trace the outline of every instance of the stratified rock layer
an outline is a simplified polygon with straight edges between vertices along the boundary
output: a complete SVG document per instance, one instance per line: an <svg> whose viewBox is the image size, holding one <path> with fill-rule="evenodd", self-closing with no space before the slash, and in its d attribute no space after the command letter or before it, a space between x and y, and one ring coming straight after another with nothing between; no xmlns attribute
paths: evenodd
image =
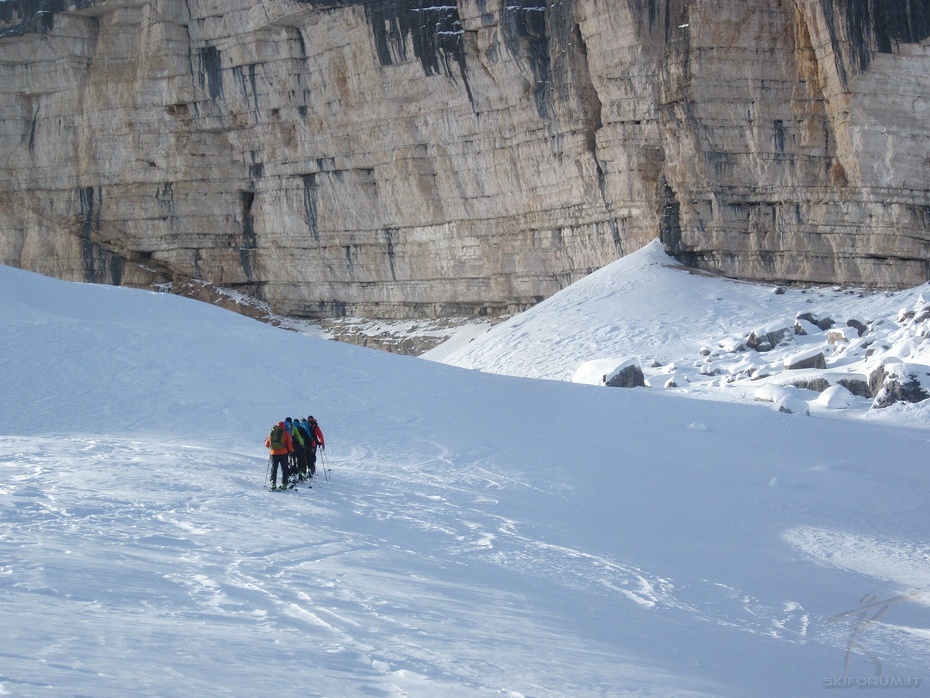
<svg viewBox="0 0 930 698"><path fill-rule="evenodd" d="M139 285L170 281L196 295L205 283L239 288L268 302L279 313L312 317L351 315L390 317L492 313L522 309L657 236L686 263L747 279L889 286L913 286L930 278L930 3L904 0L808 0L755 2L658 0L462 0L446 4L416 0L141 0L18 0L0 3L0 218L0 261L68 279Z"/></svg>

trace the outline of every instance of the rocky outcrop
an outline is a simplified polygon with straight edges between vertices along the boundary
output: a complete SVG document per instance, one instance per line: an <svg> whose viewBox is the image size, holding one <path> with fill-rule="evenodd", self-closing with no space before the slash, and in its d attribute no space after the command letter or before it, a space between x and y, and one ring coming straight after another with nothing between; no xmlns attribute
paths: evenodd
<svg viewBox="0 0 930 698"><path fill-rule="evenodd" d="M0 254L0 261L68 279L137 285L171 282L196 296L211 284L234 288L262 299L277 313L308 317L491 314L522 309L657 236L683 261L708 270L748 279L910 286L930 278L930 169L926 165L930 127L930 6L918 0L802 0L763 3L667 0L461 0L448 4L406 0L18 0L0 3Z"/></svg>

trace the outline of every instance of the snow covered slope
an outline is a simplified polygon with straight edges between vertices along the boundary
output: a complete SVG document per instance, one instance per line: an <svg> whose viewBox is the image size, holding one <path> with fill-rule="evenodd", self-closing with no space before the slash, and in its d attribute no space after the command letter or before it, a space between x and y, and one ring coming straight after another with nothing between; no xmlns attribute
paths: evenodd
<svg viewBox="0 0 930 698"><path fill-rule="evenodd" d="M873 400L863 395L870 376L883 363L914 363L918 376L930 362L930 285L896 293L868 293L847 290L779 288L702 275L673 261L658 241L592 274L531 309L508 320L464 345L442 345L422 357L480 371L518 376L587 382L633 357L641 365L648 386L693 397L740 402L769 401L777 408L781 399L791 399L813 413L869 418L930 427L930 400L919 406L872 410ZM785 370L795 359L823 355L823 370ZM834 388L827 396L820 396L826 387ZM925 380L924 391L930 391L930 380Z"/></svg>
<svg viewBox="0 0 930 698"><path fill-rule="evenodd" d="M683 399L672 390L621 390L487 374L305 337L175 296L70 284L0 266L0 693L24 696L94 695L469 696L817 696L842 681L926 682L930 677L930 588L928 432L881 423L810 419L739 404ZM273 421L314 414L326 433L331 479L310 489L272 493L263 488L267 460L261 444ZM677 339L675 323L683 311L656 297L655 357L701 345L703 336ZM741 324L719 313L709 318L723 336ZM675 271L681 298L694 292L693 277ZM578 330L567 308L564 337ZM735 294L722 301L736 313L742 300Z"/></svg>

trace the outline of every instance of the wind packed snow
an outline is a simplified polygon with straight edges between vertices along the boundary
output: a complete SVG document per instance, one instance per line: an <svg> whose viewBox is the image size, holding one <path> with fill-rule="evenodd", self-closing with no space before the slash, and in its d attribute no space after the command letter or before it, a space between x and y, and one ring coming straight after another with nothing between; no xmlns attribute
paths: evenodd
<svg viewBox="0 0 930 698"><path fill-rule="evenodd" d="M930 685L930 526L927 413L919 403L873 410L867 398L777 384L775 367L809 343L828 341L820 328L765 352L735 351L751 331L783 316L793 325L799 309L873 322L872 356L851 337L827 356L827 372L858 371L880 351L916 367L927 363L916 317L887 320L890 303L912 311L920 290L885 297L772 289L686 274L649 249L600 272L451 353L463 365L548 380L481 372L368 350L290 332L177 296L63 282L0 266L0 694L23 696L127 696L822 696L825 688L893 686L918 696ZM267 491L265 437L275 421L313 414L325 432L330 480L292 492ZM652 387L628 389L570 383L569 379L586 360L637 357ZM775 397L801 399L811 416L776 412ZM764 362L772 374L753 381ZM663 388L671 376L685 388ZM754 400L764 388L773 402Z"/></svg>

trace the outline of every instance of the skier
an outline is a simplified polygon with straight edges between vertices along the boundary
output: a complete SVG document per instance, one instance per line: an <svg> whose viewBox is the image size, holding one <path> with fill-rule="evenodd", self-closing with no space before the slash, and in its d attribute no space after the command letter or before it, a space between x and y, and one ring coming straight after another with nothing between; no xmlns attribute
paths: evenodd
<svg viewBox="0 0 930 698"><path fill-rule="evenodd" d="M291 473L298 475L300 482L306 478L300 473L307 470L306 462L305 443L299 429L299 424L298 420L292 420L289 416L285 420L285 427L290 435L292 441L293 451L290 456Z"/></svg>
<svg viewBox="0 0 930 698"><path fill-rule="evenodd" d="M282 476L281 489L287 489L290 472L289 463L289 454L293 452L293 444L284 422L279 422L276 426L272 427L271 431L265 441L265 446L270 449L272 460L271 483L271 490L276 489L277 472L280 465Z"/></svg>
<svg viewBox="0 0 930 698"><path fill-rule="evenodd" d="M309 479L313 476L309 471L310 456L311 450L311 437L309 433L306 420L302 421L294 420L293 425L293 433L295 437L295 442L298 438L301 445L298 451L298 458L299 476L301 481Z"/></svg>
<svg viewBox="0 0 930 698"><path fill-rule="evenodd" d="M323 450L325 450L325 441L321 430L317 422L312 415L307 418L305 427L310 436L310 447L308 450L310 473L312 477L316 472L315 462L316 464L316 450L318 445Z"/></svg>

